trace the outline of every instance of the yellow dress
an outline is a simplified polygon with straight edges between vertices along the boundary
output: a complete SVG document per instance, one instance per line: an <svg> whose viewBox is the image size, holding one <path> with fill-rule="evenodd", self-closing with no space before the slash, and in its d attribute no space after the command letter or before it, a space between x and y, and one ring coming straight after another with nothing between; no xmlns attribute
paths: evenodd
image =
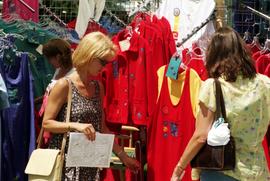
<svg viewBox="0 0 270 181"><path fill-rule="evenodd" d="M223 173L241 181L265 181L270 179L267 163L262 145L262 141L269 125L270 115L270 79L264 75L259 74L252 80L248 79L244 79L240 75L234 83L226 82L223 78L219 78L223 92L224 98L228 121L230 125L231 135L235 138L236 146L236 167L234 171L224 171ZM207 79L202 85L199 96L199 101L203 102L210 110L214 111L216 110L215 95L214 79Z"/></svg>

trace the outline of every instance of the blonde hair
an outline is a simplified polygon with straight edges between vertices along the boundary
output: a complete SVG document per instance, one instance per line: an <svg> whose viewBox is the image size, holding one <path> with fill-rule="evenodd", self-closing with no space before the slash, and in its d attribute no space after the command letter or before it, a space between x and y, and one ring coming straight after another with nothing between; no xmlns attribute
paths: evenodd
<svg viewBox="0 0 270 181"><path fill-rule="evenodd" d="M72 56L72 58L73 66L78 69L82 69L87 68L87 66L92 60L97 59L113 59L116 54L117 47L116 49L116 47L110 39L110 38L100 32L94 32L87 34L80 42L78 46L75 50Z"/></svg>

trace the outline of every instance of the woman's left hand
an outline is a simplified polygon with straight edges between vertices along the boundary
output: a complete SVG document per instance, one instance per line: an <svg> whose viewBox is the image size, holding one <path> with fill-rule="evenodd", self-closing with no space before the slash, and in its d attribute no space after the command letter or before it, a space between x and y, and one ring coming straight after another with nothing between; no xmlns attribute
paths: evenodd
<svg viewBox="0 0 270 181"><path fill-rule="evenodd" d="M185 173L186 172L177 165L176 166L173 172L171 179L171 181L180 181L183 177Z"/></svg>
<svg viewBox="0 0 270 181"><path fill-rule="evenodd" d="M140 168L140 164L137 160L130 157L125 153L120 156L119 157L120 159L126 167L132 171L132 172L137 173Z"/></svg>

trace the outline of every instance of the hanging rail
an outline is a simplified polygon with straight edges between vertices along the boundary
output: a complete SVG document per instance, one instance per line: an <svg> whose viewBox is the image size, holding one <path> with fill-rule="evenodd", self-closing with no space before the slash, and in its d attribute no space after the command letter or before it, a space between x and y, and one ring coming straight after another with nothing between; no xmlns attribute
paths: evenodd
<svg viewBox="0 0 270 181"><path fill-rule="evenodd" d="M47 7L41 3L40 2L40 6L45 12L46 13L48 14L52 17L61 25L65 27L67 26L65 22L61 19L53 12Z"/></svg>
<svg viewBox="0 0 270 181"><path fill-rule="evenodd" d="M212 20L215 19L215 11L211 16L204 21L200 26L196 27L192 30L191 34L188 34L187 37L183 38L182 41L177 43L176 46L179 47L181 46L195 34L200 30L207 24Z"/></svg>
<svg viewBox="0 0 270 181"><path fill-rule="evenodd" d="M256 9L251 8L251 7L246 5L242 2L240 0L240 5L243 7L248 9L255 14L259 16L268 20L269 22L270 20L270 16L267 15L261 12L256 10Z"/></svg>
<svg viewBox="0 0 270 181"><path fill-rule="evenodd" d="M114 14L109 10L106 8L104 8L104 10L106 13L110 15L110 17L112 17L125 27L128 25L123 21L120 19Z"/></svg>

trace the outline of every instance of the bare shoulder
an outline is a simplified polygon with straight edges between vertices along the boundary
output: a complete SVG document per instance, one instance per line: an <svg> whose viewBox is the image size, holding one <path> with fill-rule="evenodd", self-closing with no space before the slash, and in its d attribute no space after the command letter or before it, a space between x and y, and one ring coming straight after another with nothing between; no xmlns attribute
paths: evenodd
<svg viewBox="0 0 270 181"><path fill-rule="evenodd" d="M69 88L69 84L66 78L62 78L58 80L57 81L55 85L51 91L50 95L56 98L66 98L68 93Z"/></svg>

